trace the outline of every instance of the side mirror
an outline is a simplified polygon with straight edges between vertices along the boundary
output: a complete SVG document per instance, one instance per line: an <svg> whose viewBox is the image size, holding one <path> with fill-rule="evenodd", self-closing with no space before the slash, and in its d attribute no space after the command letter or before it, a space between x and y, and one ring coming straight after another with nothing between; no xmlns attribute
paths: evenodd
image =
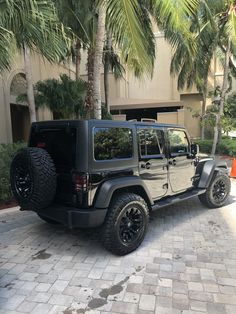
<svg viewBox="0 0 236 314"><path fill-rule="evenodd" d="M195 156L199 154L199 145L197 144L191 144L191 154Z"/></svg>

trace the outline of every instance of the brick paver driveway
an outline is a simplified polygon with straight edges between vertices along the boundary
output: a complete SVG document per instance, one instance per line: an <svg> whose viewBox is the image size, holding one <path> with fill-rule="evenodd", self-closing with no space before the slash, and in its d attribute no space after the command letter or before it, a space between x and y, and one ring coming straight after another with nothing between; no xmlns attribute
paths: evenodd
<svg viewBox="0 0 236 314"><path fill-rule="evenodd" d="M16 210L0 211L0 313L62 313L66 314L75 313L184 313L236 313L236 182L233 182L233 190L229 205L221 209L210 210L203 207L196 198L161 210L151 216L150 227L145 241L137 251L125 257L116 257L105 251L99 243L99 230L94 231L71 231L60 226L50 226L43 222L33 212L20 212Z"/></svg>

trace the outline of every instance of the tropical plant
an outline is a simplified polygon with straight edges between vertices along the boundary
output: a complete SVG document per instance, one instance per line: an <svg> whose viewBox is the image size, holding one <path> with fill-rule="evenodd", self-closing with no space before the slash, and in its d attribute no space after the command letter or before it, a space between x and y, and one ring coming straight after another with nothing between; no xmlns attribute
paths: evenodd
<svg viewBox="0 0 236 314"><path fill-rule="evenodd" d="M224 133L227 134L231 131L235 129L236 129L236 93L234 92L230 94L229 94L225 100L224 107L224 112L221 118L221 126ZM214 129L216 126L217 116L219 112L219 104L218 97L220 93L222 87L218 86L217 86L214 92L210 93L210 95L215 98L212 99L214 99L211 106L208 106L205 114L204 123L206 127L206 138L212 139L214 135ZM210 142L213 143L213 141Z"/></svg>
<svg viewBox="0 0 236 314"><path fill-rule="evenodd" d="M50 0L23 0L2 0L0 3L0 28L5 30L5 34L4 37L0 35L1 42L0 46L1 52L5 50L1 48L5 43L10 56L6 58L6 53L0 56L0 62L3 66L0 68L9 68L11 60L13 56L10 47L15 46L19 51L23 51L25 66L25 72L27 84L27 93L31 122L35 121L36 119L35 105L33 91L33 86L32 73L30 59L30 52L34 51L40 53L51 62L58 61L67 53L68 44L69 44L63 25L59 22L53 2ZM8 43L10 39L13 43Z"/></svg>
<svg viewBox="0 0 236 314"><path fill-rule="evenodd" d="M218 0L214 1L210 0L202 0L199 4L198 9L191 22L190 30L196 39L197 54L190 54L183 44L177 47L172 61L172 65L171 69L172 73L178 74L178 85L181 90L184 86L191 87L194 83L197 88L203 95L203 102L202 117L206 115L205 108L207 89L207 79L209 74L211 63L217 52L221 51L221 56L223 71L223 80L219 96L219 108L218 112L215 116L216 124L214 134L214 139L212 149L212 154L215 154L217 142L221 140L221 123L224 112L224 104L229 85L229 78L230 74L235 75L235 67L232 58L236 52L236 30L235 26L236 20L236 8L233 0Z"/></svg>
<svg viewBox="0 0 236 314"><path fill-rule="evenodd" d="M12 192L10 186L10 167L12 159L16 152L20 149L25 147L27 143L19 142L18 143L6 144L0 144L0 202L8 200L13 197L12 196Z"/></svg>
<svg viewBox="0 0 236 314"><path fill-rule="evenodd" d="M84 107L84 102L86 94L87 88L87 83L81 79L77 80L73 80L65 74L61 74L59 79L49 79L42 81L37 82L34 86L34 92L35 98L36 108L46 107L52 112L55 119L63 119L80 118L85 116ZM17 99L18 101L23 102L25 101L27 95L20 95Z"/></svg>
<svg viewBox="0 0 236 314"><path fill-rule="evenodd" d="M221 120L222 130L223 128L224 133L229 134L227 133L235 129L236 129L236 92L234 92L227 96L227 97L225 101L224 108L224 113Z"/></svg>

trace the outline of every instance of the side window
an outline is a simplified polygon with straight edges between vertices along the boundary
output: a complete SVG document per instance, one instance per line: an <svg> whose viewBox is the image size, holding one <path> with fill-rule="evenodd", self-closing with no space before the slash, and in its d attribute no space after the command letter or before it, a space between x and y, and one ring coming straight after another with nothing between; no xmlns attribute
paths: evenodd
<svg viewBox="0 0 236 314"><path fill-rule="evenodd" d="M140 128L139 130L138 128L139 141L140 153L142 157L147 156L158 155L163 154L163 131L156 129L148 128L144 129Z"/></svg>
<svg viewBox="0 0 236 314"><path fill-rule="evenodd" d="M181 130L174 130L174 129L168 131L168 135L170 144L170 152L174 154L178 153L181 154L185 154L189 152L189 142L187 136L185 132Z"/></svg>
<svg viewBox="0 0 236 314"><path fill-rule="evenodd" d="M133 155L133 143L132 130L128 128L118 128L113 127L109 128L94 128L94 156L95 160L111 160L116 159L131 158Z"/></svg>

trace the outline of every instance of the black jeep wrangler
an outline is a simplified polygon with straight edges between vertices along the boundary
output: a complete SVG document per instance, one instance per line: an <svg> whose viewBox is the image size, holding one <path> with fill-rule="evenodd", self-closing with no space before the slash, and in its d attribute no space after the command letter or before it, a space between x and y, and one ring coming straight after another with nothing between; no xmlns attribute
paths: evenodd
<svg viewBox="0 0 236 314"><path fill-rule="evenodd" d="M193 197L197 195L202 203L210 208L221 207L226 203L230 190L230 182L226 162L217 163L212 159L197 160L198 146L191 143L186 131L182 126L152 123L109 121L101 120L33 122L29 139L28 148L20 150L13 159L11 167L11 184L14 195L22 210L34 210L40 218L50 223L61 223L70 228L81 227L93 227L102 226L102 240L105 248L118 255L124 255L136 249L142 242L148 227L149 213L153 210Z"/></svg>

